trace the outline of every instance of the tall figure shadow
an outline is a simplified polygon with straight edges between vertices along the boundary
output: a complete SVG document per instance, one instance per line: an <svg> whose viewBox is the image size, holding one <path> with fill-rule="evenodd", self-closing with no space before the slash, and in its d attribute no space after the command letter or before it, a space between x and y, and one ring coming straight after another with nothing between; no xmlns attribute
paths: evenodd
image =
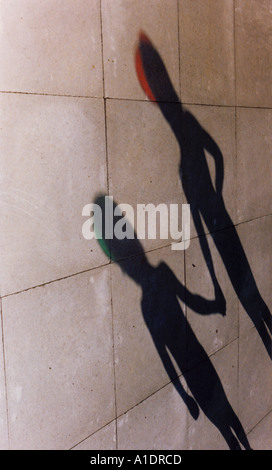
<svg viewBox="0 0 272 470"><path fill-rule="evenodd" d="M200 314L212 314L218 312L218 300L207 300L198 295L191 293L176 277L166 263L162 262L155 268L149 262L135 232L132 239L125 238L121 240L115 237L111 240L105 239L105 231L103 226L102 233L96 234L101 247L110 259L118 263L123 272L131 278L142 290L141 308L144 320L166 371L193 418L198 419L200 407L210 421L218 428L231 450L240 450L242 445L246 450L251 448L241 423L228 400L218 375L212 363L204 349L201 345L187 320L178 300L185 302L196 312ZM95 199L95 204L101 208L102 220L105 221L105 198L102 194ZM187 346L188 342L198 365L189 369ZM189 388L191 395L187 393L178 377L175 367L174 360L177 365ZM113 226L114 226L121 216L115 216ZM127 229L129 223L126 219L123 227ZM137 252L138 256L130 256ZM117 206L114 202L114 211Z"/></svg>
<svg viewBox="0 0 272 470"><path fill-rule="evenodd" d="M224 297L216 277L212 258L206 237L204 232L203 219L222 259L231 282L240 301L256 328L271 359L272 356L271 338L272 328L271 314L259 291L237 231L226 209L222 194L224 174L223 156L217 144L191 113L184 109L175 91L161 57L147 36L142 31L139 38L139 42L135 56L135 63L139 82L150 100L156 102L165 118L168 122L179 144L181 153L180 168L180 177L185 196L190 205L192 217L198 234L201 247L213 284L216 298L224 305ZM205 150L214 158L216 173L214 188L205 154ZM221 228L230 228L226 231L218 230Z"/></svg>

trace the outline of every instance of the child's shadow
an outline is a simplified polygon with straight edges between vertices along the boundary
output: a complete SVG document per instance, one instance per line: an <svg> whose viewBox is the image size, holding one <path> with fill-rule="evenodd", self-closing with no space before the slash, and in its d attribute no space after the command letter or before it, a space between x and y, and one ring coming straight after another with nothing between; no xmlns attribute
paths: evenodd
<svg viewBox="0 0 272 470"><path fill-rule="evenodd" d="M230 449L241 449L238 439L245 449L250 449L250 445L240 422L229 402L217 373L206 352L199 342L185 316L178 299L187 304L193 310L199 314L207 314L218 313L220 307L216 300L207 300L197 295L190 293L186 287L180 283L169 267L164 263L160 263L157 267L153 267L149 262L137 237L130 239L125 238L119 241L116 237L112 240L106 240L101 233L100 244L105 253L118 263L123 272L129 276L142 290L142 298L141 305L143 317L166 371L179 394L186 404L193 418L197 420L199 413L199 407L222 434ZM187 393L178 379L172 357L173 357L190 390L192 397ZM187 352L187 344L190 344L190 351L193 351L195 367L189 368L189 360ZM101 196L94 201L102 210L104 221L105 211L105 198ZM135 253L139 253L134 258L130 256ZM114 222L121 218L114 217Z"/></svg>

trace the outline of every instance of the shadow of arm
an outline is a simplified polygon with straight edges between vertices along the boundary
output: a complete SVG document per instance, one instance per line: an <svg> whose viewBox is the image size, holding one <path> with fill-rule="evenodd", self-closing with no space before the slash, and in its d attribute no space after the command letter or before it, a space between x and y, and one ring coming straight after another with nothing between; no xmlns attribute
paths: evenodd
<svg viewBox="0 0 272 470"><path fill-rule="evenodd" d="M217 194L222 195L223 185L224 173L224 169L223 156L221 151L216 143L207 132L203 129L203 146L213 158L215 162L215 168L216 172L215 181L215 187Z"/></svg>
<svg viewBox="0 0 272 470"><path fill-rule="evenodd" d="M217 314L226 315L226 305L224 297L220 297L219 299L214 299L210 300L203 297L197 294L191 292L178 280L173 272L169 268L165 266L168 272L166 274L169 279L171 279L171 283L174 288L175 292L179 299L187 305L191 309L195 312L201 315L206 315Z"/></svg>
<svg viewBox="0 0 272 470"><path fill-rule="evenodd" d="M219 299L214 299L210 300L206 299L200 295L194 294L187 289L177 278L171 269L164 263L162 263L160 268L164 281L174 290L174 294L191 309L195 312L201 315L208 315L217 314L226 315L226 303L224 297L220 296Z"/></svg>
<svg viewBox="0 0 272 470"><path fill-rule="evenodd" d="M191 309L198 314L203 315L220 314L224 316L226 313L226 307L224 299L222 299L222 302L216 299L209 300L197 294L190 293L190 291L177 281L179 285L177 287L177 294L180 299Z"/></svg>

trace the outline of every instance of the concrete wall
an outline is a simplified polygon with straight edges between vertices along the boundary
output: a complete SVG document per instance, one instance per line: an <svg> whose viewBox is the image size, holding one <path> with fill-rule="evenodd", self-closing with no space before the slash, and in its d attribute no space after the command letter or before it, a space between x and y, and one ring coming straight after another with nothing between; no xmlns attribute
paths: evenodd
<svg viewBox="0 0 272 470"><path fill-rule="evenodd" d="M229 425L238 417L252 447L256 449L272 449L272 374L271 359L263 340L267 334L258 323L258 317L272 307L271 292L272 257L271 252L272 88L271 23L272 15L271 2L266 0L1 0L1 71L0 75L1 105L1 185L0 284L1 290L0 447L7 449L228 449ZM148 101L135 73L134 54L140 30L144 30L163 60L177 94L184 105L218 146L223 156L224 170L223 199L235 229L215 224L214 230L204 224L202 234L192 225L190 247L185 251L171 251L171 239L141 240L140 255L120 263L110 261L96 240L85 240L82 234L82 208L100 193L111 194L115 201L131 204L186 203L179 172L180 147L159 107ZM172 305L182 320L183 333L175 339L164 329L170 359L176 372L169 375L159 355L154 332L144 321L143 295L154 316L165 307L163 320L175 337L175 326L170 319ZM163 261L168 267L160 285L144 284L128 275L125 265L138 269L145 250L147 258L146 265L159 266ZM212 315L204 315L198 302L195 309L189 302L190 293L212 301L214 294L211 265L226 300L226 316L221 315L218 308ZM173 287L174 283L186 296L177 304ZM213 157L206 150L211 176L216 174ZM258 290L241 253L244 247ZM213 263L201 252L206 240ZM182 388L190 394L191 400L185 404ZM208 208L212 217L214 208L212 203ZM200 415L194 414L198 402ZM229 264L236 258L234 269Z"/></svg>

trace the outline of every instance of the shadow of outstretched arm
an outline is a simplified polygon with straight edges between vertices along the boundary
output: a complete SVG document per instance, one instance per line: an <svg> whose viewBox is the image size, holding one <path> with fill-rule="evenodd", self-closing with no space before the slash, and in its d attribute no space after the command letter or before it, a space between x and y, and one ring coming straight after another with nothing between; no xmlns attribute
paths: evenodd
<svg viewBox="0 0 272 470"><path fill-rule="evenodd" d="M203 146L213 158L215 163L215 174L216 172L215 181L215 188L218 195L222 195L223 187L224 171L224 167L223 156L221 152L221 151L216 143L208 133L203 129Z"/></svg>
<svg viewBox="0 0 272 470"><path fill-rule="evenodd" d="M173 272L165 264L165 276L172 280L171 282L178 298L183 302L191 309L195 312L201 315L221 314L222 316L226 316L226 304L224 298L217 298L209 300L197 294L193 293L178 280Z"/></svg>

